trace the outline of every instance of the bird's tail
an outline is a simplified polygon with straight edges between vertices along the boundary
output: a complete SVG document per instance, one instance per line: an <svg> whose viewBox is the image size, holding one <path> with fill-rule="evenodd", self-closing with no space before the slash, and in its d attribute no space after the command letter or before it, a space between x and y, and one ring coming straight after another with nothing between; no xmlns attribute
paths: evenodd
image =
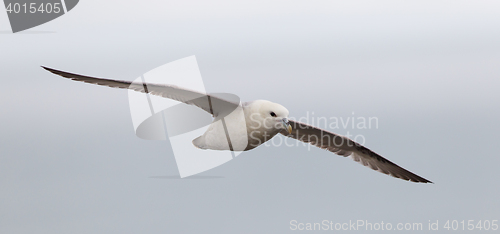
<svg viewBox="0 0 500 234"><path fill-rule="evenodd" d="M205 139L203 135L201 136L200 136L194 139L192 142L194 146L200 149L205 149L203 150L207 149L205 142Z"/></svg>

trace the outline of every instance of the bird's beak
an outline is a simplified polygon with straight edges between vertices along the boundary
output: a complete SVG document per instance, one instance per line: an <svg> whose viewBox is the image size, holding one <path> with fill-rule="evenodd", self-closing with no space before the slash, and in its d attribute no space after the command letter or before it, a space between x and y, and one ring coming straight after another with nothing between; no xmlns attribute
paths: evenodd
<svg viewBox="0 0 500 234"><path fill-rule="evenodd" d="M288 132L290 135L292 131L292 128L287 118L283 118L282 120L283 126Z"/></svg>

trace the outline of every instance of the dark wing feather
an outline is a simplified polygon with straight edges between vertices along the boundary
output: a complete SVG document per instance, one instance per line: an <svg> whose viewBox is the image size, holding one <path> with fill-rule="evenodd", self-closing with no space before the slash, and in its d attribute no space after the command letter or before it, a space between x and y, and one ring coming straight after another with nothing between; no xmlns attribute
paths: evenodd
<svg viewBox="0 0 500 234"><path fill-rule="evenodd" d="M413 173L401 167L363 146L346 137L329 132L303 123L293 121L289 121L293 129L291 135L286 131L282 131L281 134L316 146L320 148L324 149L345 157L350 157L355 161L374 170L390 175L397 178L414 182L427 183L432 183L432 182Z"/></svg>
<svg viewBox="0 0 500 234"><path fill-rule="evenodd" d="M187 104L194 105L208 112L215 116L222 110L234 109L239 103L232 102L215 96L182 88L172 85L168 85L144 83L140 83L128 81L100 78L81 75L58 70L41 66L46 70L57 75L77 81L111 87L114 88L129 89L137 91L167 98L182 102Z"/></svg>

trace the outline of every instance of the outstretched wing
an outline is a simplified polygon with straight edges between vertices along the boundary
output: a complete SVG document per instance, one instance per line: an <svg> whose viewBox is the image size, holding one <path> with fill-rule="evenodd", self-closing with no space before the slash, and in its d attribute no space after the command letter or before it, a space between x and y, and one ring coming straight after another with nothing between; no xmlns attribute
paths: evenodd
<svg viewBox="0 0 500 234"><path fill-rule="evenodd" d="M129 89L137 91L167 98L182 102L187 104L194 105L206 111L214 116L216 116L224 110L233 110L240 104L235 102L230 101L211 95L171 85L154 84L146 83L141 83L128 81L99 78L81 75L62 71L42 66L46 70L57 75L77 81L111 87L114 88Z"/></svg>
<svg viewBox="0 0 500 234"><path fill-rule="evenodd" d="M293 129L290 135L286 130L281 131L281 134L316 146L320 148L324 149L345 157L349 157L358 162L377 171L390 175L397 178L414 182L427 183L432 183L432 182L413 173L401 167L363 146L346 137L329 132L303 123L293 121L289 120L290 123Z"/></svg>

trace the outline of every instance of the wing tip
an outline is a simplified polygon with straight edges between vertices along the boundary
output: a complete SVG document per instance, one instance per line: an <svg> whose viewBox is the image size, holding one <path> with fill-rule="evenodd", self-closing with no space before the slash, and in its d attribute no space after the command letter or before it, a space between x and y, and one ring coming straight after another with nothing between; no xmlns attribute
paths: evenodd
<svg viewBox="0 0 500 234"><path fill-rule="evenodd" d="M44 66L39 66L42 67L44 69L49 71L54 70L54 69Z"/></svg>
<svg viewBox="0 0 500 234"><path fill-rule="evenodd" d="M425 179L422 181L416 181L416 183L426 183L433 184L435 183L429 180Z"/></svg>
<svg viewBox="0 0 500 234"><path fill-rule="evenodd" d="M55 69L43 66L41 66L42 68L52 73L58 75L62 75L58 73L61 71L55 70Z"/></svg>
<svg viewBox="0 0 500 234"><path fill-rule="evenodd" d="M433 184L435 183L431 181L417 175L416 174L417 178L415 179L416 178L412 178L408 179L408 181L416 183L428 183Z"/></svg>
<svg viewBox="0 0 500 234"><path fill-rule="evenodd" d="M43 66L40 66L44 69L54 74L62 77L71 79L72 80L78 80L77 77L93 78L95 77L89 77L72 73L59 70L58 70L51 68ZM104 79L102 78L95 78L98 79ZM87 81L82 81L85 82Z"/></svg>

